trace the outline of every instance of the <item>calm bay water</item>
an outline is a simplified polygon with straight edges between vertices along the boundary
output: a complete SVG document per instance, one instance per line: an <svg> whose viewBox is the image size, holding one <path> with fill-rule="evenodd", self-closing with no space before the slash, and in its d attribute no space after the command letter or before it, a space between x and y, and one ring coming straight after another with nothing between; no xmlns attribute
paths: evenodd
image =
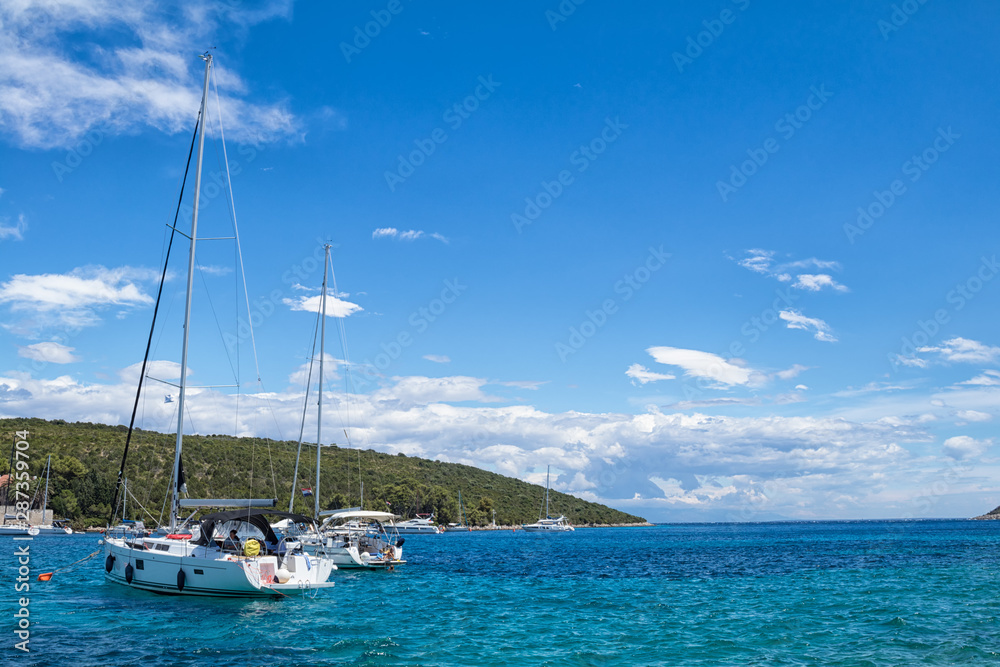
<svg viewBox="0 0 1000 667"><path fill-rule="evenodd" d="M16 558L11 537L0 543L4 560L5 662L35 665L250 665L269 664L364 665L903 665L1000 664L1000 522L916 521L677 525L621 529L581 529L565 535L488 532L406 537L405 552L409 564L393 572L335 572L336 586L311 598L251 601L156 596L105 583L100 558L43 583L31 582L31 654L14 651ZM78 559L97 549L97 535L37 538L30 543L32 576Z"/></svg>

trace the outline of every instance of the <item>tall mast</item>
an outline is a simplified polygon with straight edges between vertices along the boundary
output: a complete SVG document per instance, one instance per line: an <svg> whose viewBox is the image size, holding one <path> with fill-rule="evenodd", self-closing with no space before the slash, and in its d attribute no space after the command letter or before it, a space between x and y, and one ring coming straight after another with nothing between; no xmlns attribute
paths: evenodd
<svg viewBox="0 0 1000 667"><path fill-rule="evenodd" d="M546 490L546 505L545 518L549 518L549 470L550 466L547 465Z"/></svg>
<svg viewBox="0 0 1000 667"><path fill-rule="evenodd" d="M210 71L213 57L207 53L200 56L205 62L204 86L199 121L199 137L191 230L183 334L178 405L178 419L171 500L170 524L171 533L175 531L179 499L178 485L183 436L184 412L188 352L193 285L194 277L198 214L204 147L204 134L209 86Z"/></svg>
<svg viewBox="0 0 1000 667"><path fill-rule="evenodd" d="M315 511L314 516L318 517L320 510L319 488L320 484L321 440L322 405L322 390L324 373L325 337L327 282L328 270L330 262L329 257L331 247L328 243L325 247L325 258L321 302L321 332L319 374L318 404L316 480L314 494L314 505Z"/></svg>
<svg viewBox="0 0 1000 667"><path fill-rule="evenodd" d="M42 511L42 515L41 524L45 524L45 515L47 504L47 500L49 483L49 479L51 463L51 454L49 454L47 459L46 476L46 483L45 492L43 498Z"/></svg>

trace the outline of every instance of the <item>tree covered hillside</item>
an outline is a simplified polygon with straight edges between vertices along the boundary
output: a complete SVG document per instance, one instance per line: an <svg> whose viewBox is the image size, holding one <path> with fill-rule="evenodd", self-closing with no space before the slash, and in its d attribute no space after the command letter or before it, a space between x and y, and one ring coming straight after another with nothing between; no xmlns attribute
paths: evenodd
<svg viewBox="0 0 1000 667"><path fill-rule="evenodd" d="M320 507L326 509L358 505L363 482L365 509L388 509L407 518L418 512L434 512L439 523L456 522L460 520L459 490L468 523L475 525L489 524L495 509L497 524L518 524L537 520L544 495L543 487L464 465L329 445L321 450ZM27 431L29 473L37 478L30 492L43 487L46 456L53 454L48 503L58 517L70 518L77 527L106 524L127 432L127 427L35 419L0 419L0 432L8 449L14 443L16 432ZM182 461L189 498L278 498L277 508L287 510L298 444L222 435L185 436ZM136 430L133 435L126 472L130 494L129 514L134 518L165 519L164 503L173 465L175 435ZM644 522L642 518L551 490L550 501L552 514L564 514L576 525ZM294 510L312 515L314 498L302 496L300 489L316 487L316 447L303 445ZM10 450L1 448L0 472L9 471ZM34 507L40 505L42 492L38 490Z"/></svg>

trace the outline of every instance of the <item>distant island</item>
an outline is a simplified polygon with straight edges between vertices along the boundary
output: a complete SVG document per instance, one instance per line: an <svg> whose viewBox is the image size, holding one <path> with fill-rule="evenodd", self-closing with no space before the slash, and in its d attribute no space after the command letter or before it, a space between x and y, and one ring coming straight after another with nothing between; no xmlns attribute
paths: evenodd
<svg viewBox="0 0 1000 667"><path fill-rule="evenodd" d="M457 496L460 490L465 521L471 526L487 526L495 516L497 525L513 526L537 520L544 495L544 487L465 465L331 445L321 448L320 507L324 510L358 505L363 486L365 509L389 510L404 517L433 512L438 523L458 522L463 519ZM69 518L77 529L107 524L127 429L123 426L26 418L0 419L0 432L5 442L13 444L17 431L29 431L29 473L35 478L30 491L36 498L33 506L40 504L47 455L52 455L48 505L58 517ZM185 435L182 465L189 498L277 498L277 508L288 510L297 446L297 442L217 435ZM133 435L126 472L131 499L129 512L151 524L160 518L173 466L174 435L136 429ZM556 491L550 491L551 512L564 515L576 526L610 526L647 525L646 519ZM316 445L303 444L295 501L295 511L313 514L314 498L303 494L315 492ZM10 471L9 452L0 453L0 474ZM139 505L150 513L141 515Z"/></svg>
<svg viewBox="0 0 1000 667"><path fill-rule="evenodd" d="M981 516L973 517L973 520L1000 520L1000 507L998 507L993 510Z"/></svg>

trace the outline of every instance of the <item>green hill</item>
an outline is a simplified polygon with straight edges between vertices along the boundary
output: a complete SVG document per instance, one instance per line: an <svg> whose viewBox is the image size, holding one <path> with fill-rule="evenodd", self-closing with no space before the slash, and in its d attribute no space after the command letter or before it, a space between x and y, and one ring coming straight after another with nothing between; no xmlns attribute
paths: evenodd
<svg viewBox="0 0 1000 667"><path fill-rule="evenodd" d="M470 466L329 445L322 448L320 506L324 509L358 505L362 481L365 509L388 508L404 516L433 511L440 523L459 521L458 491L470 525L488 524L495 509L497 524L508 525L536 521L544 495L544 488ZM76 526L106 525L127 431L124 426L31 419L0 419L0 432L4 443L14 443L17 431L27 431L29 473L41 480L32 484L36 507L40 504L46 456L53 455L48 504L58 516L71 519ZM295 461L297 443L220 435L185 436L183 462L189 498L278 498L278 509L287 509ZM162 515L174 456L174 435L138 430L134 432L126 472L130 493L129 515L155 522ZM550 508L576 525L638 523L645 519L551 490ZM297 487L310 489L315 483L315 446L304 445ZM314 500L297 494L295 509L312 515ZM9 471L10 451L0 446L0 473Z"/></svg>

